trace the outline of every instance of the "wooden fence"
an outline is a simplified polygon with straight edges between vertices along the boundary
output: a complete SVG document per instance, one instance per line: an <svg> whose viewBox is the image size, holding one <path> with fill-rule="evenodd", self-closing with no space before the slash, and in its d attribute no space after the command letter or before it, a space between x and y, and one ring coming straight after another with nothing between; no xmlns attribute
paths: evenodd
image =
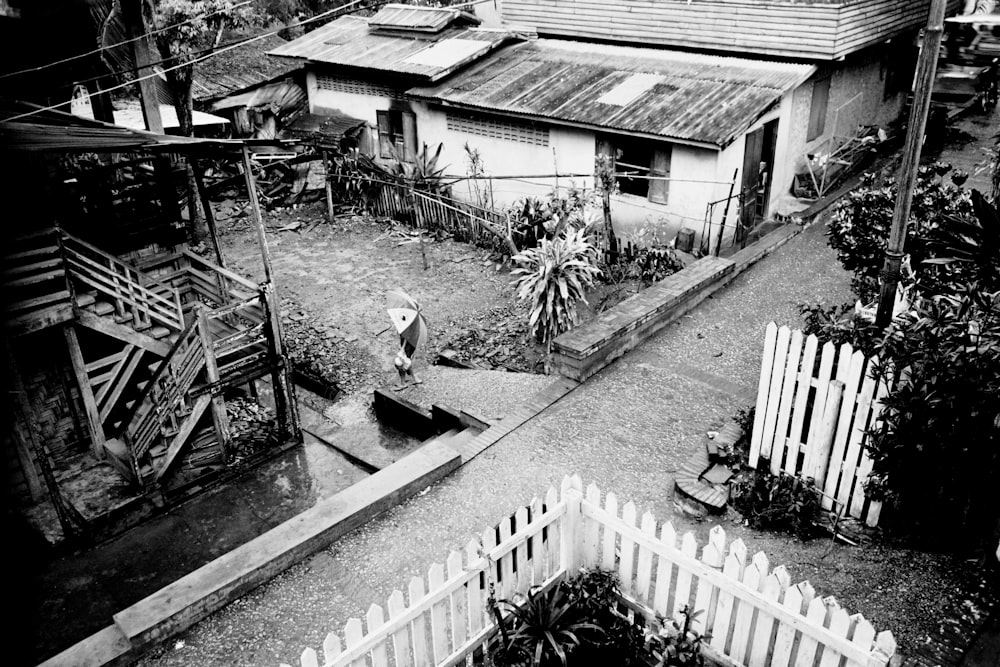
<svg viewBox="0 0 1000 667"><path fill-rule="evenodd" d="M698 630L711 636L703 650L710 658L727 665L790 667L801 665L876 667L887 665L896 648L891 632L878 633L861 614L850 615L831 597L819 597L808 581L793 585L783 565L772 569L763 552L750 556L740 538L728 543L724 530L716 526L701 549L692 532L679 537L669 522L659 526L650 511L643 514L637 525L637 507L629 501L619 510L616 495L608 492L601 503L601 491L592 483L584 493L579 476L564 478L559 494L551 487L543 500L537 500L466 546L465 555L453 550L444 565L431 565L426 580L417 576L409 582L407 597L398 589L389 596L386 608L372 604L364 621L352 617L344 627L344 642L333 632L324 640L322 664L316 650L307 647L300 656L301 667L374 666L450 666L468 663L488 652L498 631L488 604L490 582L494 582L497 599L513 599L516 593L526 594L535 586L549 587L584 566L616 571L621 580L623 609L654 627L657 614L672 616L686 604L704 612L695 619Z"/></svg>
<svg viewBox="0 0 1000 667"><path fill-rule="evenodd" d="M750 465L756 468L761 459L767 459L772 473L782 472L803 478L812 478L822 493L822 506L839 514L863 520L871 527L878 524L882 503L866 498L863 486L872 469L872 462L864 447L867 431L878 423L882 402L891 386L875 376L876 358L867 359L847 343L838 348L828 342L819 349L816 336L804 337L802 331L776 326L773 322L767 325L756 404L756 414L751 437Z"/></svg>
<svg viewBox="0 0 1000 667"><path fill-rule="evenodd" d="M408 221L420 228L432 230L440 229L449 232L461 240L477 244L488 244L495 239L502 240L510 236L505 215L499 212L486 209L439 194L411 188L403 184L379 181L381 186L371 198L369 206L374 214Z"/></svg>

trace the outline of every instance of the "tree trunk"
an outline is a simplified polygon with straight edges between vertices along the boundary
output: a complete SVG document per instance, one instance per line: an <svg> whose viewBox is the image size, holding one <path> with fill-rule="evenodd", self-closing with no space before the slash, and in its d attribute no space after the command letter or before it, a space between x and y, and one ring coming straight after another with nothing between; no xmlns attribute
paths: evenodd
<svg viewBox="0 0 1000 667"><path fill-rule="evenodd" d="M184 136L194 136L193 105L193 93L192 89L193 75L193 65L188 64L168 72L168 78L174 97L174 104L178 119L179 131ZM199 206L197 185L192 165L188 162L185 166L187 183L188 232L189 240L193 245L205 240L209 234L206 222Z"/></svg>

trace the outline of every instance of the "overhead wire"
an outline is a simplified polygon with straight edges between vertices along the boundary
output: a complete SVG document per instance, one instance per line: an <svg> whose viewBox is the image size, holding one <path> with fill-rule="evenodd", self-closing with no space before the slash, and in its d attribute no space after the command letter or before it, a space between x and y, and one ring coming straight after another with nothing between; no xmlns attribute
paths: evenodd
<svg viewBox="0 0 1000 667"><path fill-rule="evenodd" d="M24 74L38 72L52 67L97 54L175 29L196 21L203 20L222 13L226 13L238 8L251 4L252 0L245 0L232 6L203 15L192 17L186 20L144 33L138 36L113 44L99 47L90 51L40 65L12 72L0 74L0 80Z"/></svg>
<svg viewBox="0 0 1000 667"><path fill-rule="evenodd" d="M124 83L102 89L101 94L128 87L145 80L161 76L165 73L204 61L240 47L276 34L286 28L282 27L253 36L215 49L203 56L136 78ZM0 120L0 122L10 122L18 120L45 112L55 110L70 103L72 99L52 105L39 108ZM332 9L299 22L297 25L302 25L325 18L332 14L369 0L354 0L338 8Z"/></svg>

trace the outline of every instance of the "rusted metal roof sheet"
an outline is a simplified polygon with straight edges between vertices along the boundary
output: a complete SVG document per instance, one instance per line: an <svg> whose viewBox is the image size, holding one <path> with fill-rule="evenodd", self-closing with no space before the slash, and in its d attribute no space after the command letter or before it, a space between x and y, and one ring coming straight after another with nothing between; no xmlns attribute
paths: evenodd
<svg viewBox="0 0 1000 667"><path fill-rule="evenodd" d="M407 35L379 33L371 30L367 19L353 16L344 16L268 53L273 56L306 60L310 62L365 69L423 78L429 81L434 81L518 38L512 32L453 27L433 35L416 34ZM482 45L477 49L455 48L455 59L421 58L419 54L443 42L457 39L466 42L477 42Z"/></svg>
<svg viewBox="0 0 1000 667"><path fill-rule="evenodd" d="M788 91L806 80L816 69L812 66L558 40L541 39L509 46L439 85L412 88L408 95L463 106L647 135L722 148L738 138Z"/></svg>
<svg viewBox="0 0 1000 667"><path fill-rule="evenodd" d="M388 4L367 21L373 29L408 30L427 32L438 32L454 22L459 22L478 25L480 21L474 16L455 9L444 7L429 7L399 4Z"/></svg>

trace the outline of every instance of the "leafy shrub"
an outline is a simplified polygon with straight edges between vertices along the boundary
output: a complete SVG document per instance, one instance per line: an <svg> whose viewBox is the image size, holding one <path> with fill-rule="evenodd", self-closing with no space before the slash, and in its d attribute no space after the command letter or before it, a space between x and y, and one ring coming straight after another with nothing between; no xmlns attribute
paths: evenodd
<svg viewBox="0 0 1000 667"><path fill-rule="evenodd" d="M513 631L508 637L506 645L502 646L498 663L502 665L531 665L535 667L548 667L556 664L566 667L570 655L589 637L598 638L604 631L597 625L584 619L576 605L560 584L546 592L539 591L528 595L527 599L519 604L501 599L498 605L508 610L513 618L514 626Z"/></svg>
<svg viewBox="0 0 1000 667"><path fill-rule="evenodd" d="M898 188L894 179L887 179L877 185L875 175L866 174L860 187L852 191L835 206L828 230L829 243L837 252L840 263L853 274L852 288L861 300L867 303L877 296L879 287L879 274L882 266ZM941 177L950 170L949 166L938 163L932 166L920 168L913 196L906 248L914 268L928 256L927 236L952 217L970 216L973 212L969 192L944 182Z"/></svg>
<svg viewBox="0 0 1000 667"><path fill-rule="evenodd" d="M597 263L597 250L587 239L584 230L577 230L551 240L543 239L538 247L526 249L512 258L518 266L512 272L518 300L530 300L529 332L550 351L552 340L578 322L577 302L583 300L586 304L585 293L600 273Z"/></svg>
<svg viewBox="0 0 1000 667"><path fill-rule="evenodd" d="M922 169L914 197L914 212L905 246L911 258L913 299L908 311L899 315L884 333L847 316L848 309L804 308L808 330L836 342L848 342L881 360L880 374L903 375L883 402L882 419L865 444L874 464L866 485L868 495L885 501L882 525L916 535L935 535L937 545L947 538L976 537L977 529L994 521L997 513L990 485L1000 471L1000 264L1000 219L995 208L979 193L945 185L938 179L949 170L944 164ZM863 299L876 287L895 186L874 190L870 182L839 205L830 230L830 240L845 267L855 273L855 285ZM943 542L961 546L961 540L950 539Z"/></svg>
<svg viewBox="0 0 1000 667"><path fill-rule="evenodd" d="M918 310L904 316L878 348L883 374L906 368L905 376L885 399L881 426L870 434L868 446L875 467L866 487L868 494L887 502L893 527L917 535L954 534L956 527L981 525L995 516L995 480L1000 471L1000 324L1000 290L987 294L971 283L950 294L923 299Z"/></svg>
<svg viewBox="0 0 1000 667"><path fill-rule="evenodd" d="M562 582L547 591L533 590L526 598L516 601L500 601L498 605L510 610L513 627L496 653L495 662L499 667L529 665L536 667L546 667L550 665L615 664L625 667L638 663L644 647L645 636L642 626L616 611L620 590L616 573L596 569L583 569L577 576ZM575 654L583 657L574 661Z"/></svg>
<svg viewBox="0 0 1000 667"><path fill-rule="evenodd" d="M692 621L704 611L692 611L688 605L684 605L680 611L684 620L680 621L674 618L668 620L658 615L660 628L659 632L650 634L647 639L647 650L655 660L653 664L657 667L700 667L706 664L701 649L704 642L708 637L701 634L691 628Z"/></svg>
<svg viewBox="0 0 1000 667"><path fill-rule="evenodd" d="M816 531L815 523L820 515L819 493L812 479L805 480L782 473L774 476L769 470L767 461L762 459L757 469L743 467L730 484L730 502L753 528L793 533L804 540L812 537Z"/></svg>
<svg viewBox="0 0 1000 667"><path fill-rule="evenodd" d="M857 317L851 304L825 307L821 304L802 304L799 308L804 320L803 333L807 335L816 335L818 340L824 343L831 342L837 347L849 342L855 350L860 350L867 356L873 355L883 333L871 320Z"/></svg>

